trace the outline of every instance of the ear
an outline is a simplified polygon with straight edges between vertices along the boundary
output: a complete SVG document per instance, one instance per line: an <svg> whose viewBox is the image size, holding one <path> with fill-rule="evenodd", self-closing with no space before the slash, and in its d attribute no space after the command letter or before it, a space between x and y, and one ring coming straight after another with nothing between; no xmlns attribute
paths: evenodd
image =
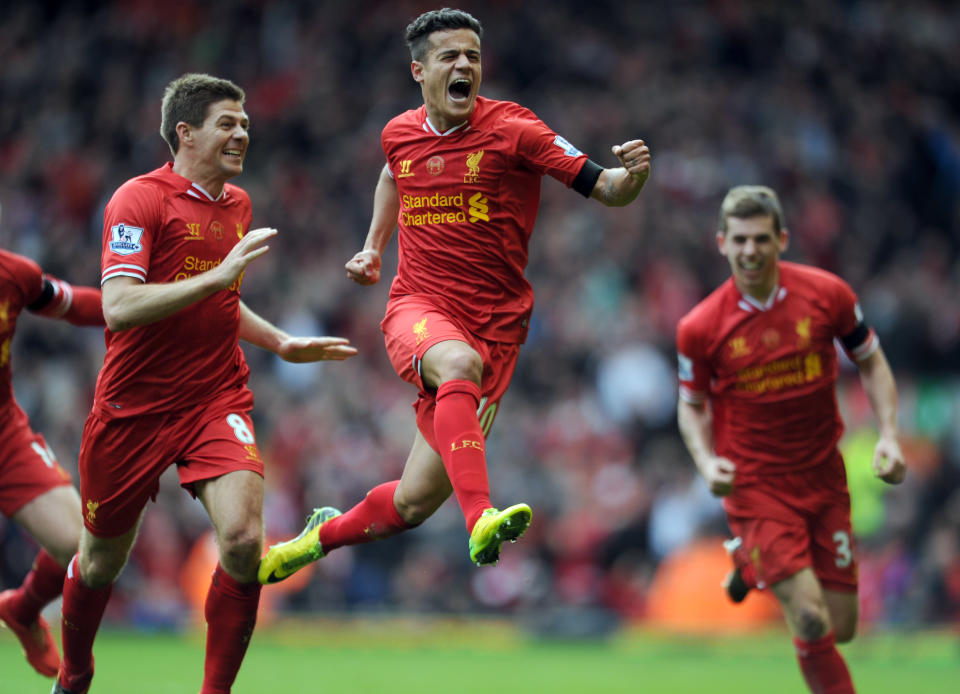
<svg viewBox="0 0 960 694"><path fill-rule="evenodd" d="M716 232L716 241L718 250L721 255L725 255L724 243L726 237L722 229Z"/></svg>
<svg viewBox="0 0 960 694"><path fill-rule="evenodd" d="M779 240L779 252L782 253L786 251L789 245L790 234L786 227L781 228L781 232Z"/></svg>
<svg viewBox="0 0 960 694"><path fill-rule="evenodd" d="M192 143L192 127L186 122L181 121L177 123L176 130L181 144Z"/></svg>
<svg viewBox="0 0 960 694"><path fill-rule="evenodd" d="M412 75L414 80L418 83L422 84L424 79L423 74L423 64L418 61L412 61L410 66Z"/></svg>

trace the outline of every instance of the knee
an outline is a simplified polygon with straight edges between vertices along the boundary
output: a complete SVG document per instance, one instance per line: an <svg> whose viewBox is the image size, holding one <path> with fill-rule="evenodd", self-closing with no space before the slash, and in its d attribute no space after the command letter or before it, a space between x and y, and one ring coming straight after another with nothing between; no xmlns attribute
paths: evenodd
<svg viewBox="0 0 960 694"><path fill-rule="evenodd" d="M412 497L401 489L394 497L394 504L398 513L405 523L411 526L419 525L432 515L446 499L450 492L443 493L439 491Z"/></svg>
<svg viewBox="0 0 960 694"><path fill-rule="evenodd" d="M467 380L479 385L482 379L483 365L480 355L473 349L465 346L463 349L451 350L443 356L438 366L441 382L453 380Z"/></svg>
<svg viewBox="0 0 960 694"><path fill-rule="evenodd" d="M98 589L113 583L124 567L127 557L126 553L119 553L108 551L82 551L78 555L78 566L82 582L90 589Z"/></svg>
<svg viewBox="0 0 960 694"><path fill-rule="evenodd" d="M830 630L830 625L825 608L821 609L814 605L799 608L795 621L797 632L796 637L804 641L813 641L822 638Z"/></svg>
<svg viewBox="0 0 960 694"><path fill-rule="evenodd" d="M255 570L259 562L262 552L262 534L259 524L249 524L230 529L219 538L221 564L231 573L242 574L248 573L251 568Z"/></svg>

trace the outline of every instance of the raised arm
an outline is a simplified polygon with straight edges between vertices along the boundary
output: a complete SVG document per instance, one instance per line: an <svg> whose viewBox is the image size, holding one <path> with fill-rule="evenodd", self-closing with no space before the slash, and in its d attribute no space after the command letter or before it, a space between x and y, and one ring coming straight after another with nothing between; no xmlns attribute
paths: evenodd
<svg viewBox="0 0 960 694"><path fill-rule="evenodd" d="M906 473L905 460L898 440L897 413L898 394L891 368L881 348L877 347L870 355L857 362L863 386L867 394L878 423L879 437L874 451L873 466L875 474L887 483L898 484L903 481Z"/></svg>
<svg viewBox="0 0 960 694"><path fill-rule="evenodd" d="M396 182L385 165L381 171L375 191L372 217L371 222L363 249L344 265L349 278L360 284L371 285L379 281L382 254L396 229L400 206Z"/></svg>
<svg viewBox="0 0 960 694"><path fill-rule="evenodd" d="M287 361L297 363L313 362L323 360L344 360L358 353L355 347L350 346L348 339L336 337L293 337L257 314L241 301L240 308L239 338L249 343L272 352Z"/></svg>
<svg viewBox="0 0 960 694"><path fill-rule="evenodd" d="M716 456L713 450L712 417L710 410L705 403L691 403L681 398L678 403L678 425L682 438L701 475L707 483L711 493L717 496L724 496L732 493L735 474L735 464L726 458Z"/></svg>
<svg viewBox="0 0 960 694"><path fill-rule="evenodd" d="M238 242L218 266L187 279L169 283L142 283L131 277L119 276L107 280L102 287L103 314L108 327L113 333L157 322L218 291L229 287L238 280L249 263L269 250L269 246L262 245L278 232L274 228L261 228L248 233Z"/></svg>
<svg viewBox="0 0 960 694"><path fill-rule="evenodd" d="M620 145L612 146L612 152L620 159L622 166L614 169L603 169L591 193L591 197L608 206L626 206L638 196L649 176L651 157L649 149L643 140L632 140Z"/></svg>

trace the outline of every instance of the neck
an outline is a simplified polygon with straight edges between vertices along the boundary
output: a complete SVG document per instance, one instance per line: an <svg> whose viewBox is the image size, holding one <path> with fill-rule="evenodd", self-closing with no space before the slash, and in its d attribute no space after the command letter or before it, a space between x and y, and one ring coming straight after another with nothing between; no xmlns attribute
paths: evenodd
<svg viewBox="0 0 960 694"><path fill-rule="evenodd" d="M175 158L172 171L198 185L212 197L215 199L219 197L223 191L226 180L222 175L215 175L209 172L204 172L202 167L193 165L186 161Z"/></svg>

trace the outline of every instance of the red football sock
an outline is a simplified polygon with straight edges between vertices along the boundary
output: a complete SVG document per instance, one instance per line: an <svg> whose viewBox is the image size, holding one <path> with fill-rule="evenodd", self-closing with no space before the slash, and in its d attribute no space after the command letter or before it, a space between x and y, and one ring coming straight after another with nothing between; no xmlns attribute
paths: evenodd
<svg viewBox="0 0 960 694"><path fill-rule="evenodd" d="M842 656L836 647L834 633L831 631L825 636L813 641L805 641L795 638L794 642L800 667L809 688L813 694L854 694L855 692L849 671Z"/></svg>
<svg viewBox="0 0 960 694"><path fill-rule="evenodd" d="M319 529L319 539L325 554L341 546L368 543L398 534L414 526L406 523L396 510L393 498L400 480L396 480L379 485L369 491L363 500L342 515L324 522Z"/></svg>
<svg viewBox="0 0 960 694"><path fill-rule="evenodd" d="M485 442L477 415L481 389L474 383L467 380L452 380L442 384L437 390L434 424L436 440L448 476L466 521L467 532L470 532L484 510L491 507L485 455Z"/></svg>
<svg viewBox="0 0 960 694"><path fill-rule="evenodd" d="M204 608L207 623L206 650L203 685L200 694L229 694L248 646L255 626L261 589L261 585L257 582L242 584L227 574L219 562L212 577Z"/></svg>
<svg viewBox="0 0 960 694"><path fill-rule="evenodd" d="M32 568L15 594L9 605L13 617L22 624L30 624L36 620L44 606L49 603L62 593L66 571L45 550L41 550L35 560Z"/></svg>
<svg viewBox="0 0 960 694"><path fill-rule="evenodd" d="M75 556L68 567L63 585L62 624L62 638L63 654L61 668L61 681L69 689L73 689L76 682L84 682L93 671L92 646L112 591L112 584L96 589L88 588L81 579Z"/></svg>

